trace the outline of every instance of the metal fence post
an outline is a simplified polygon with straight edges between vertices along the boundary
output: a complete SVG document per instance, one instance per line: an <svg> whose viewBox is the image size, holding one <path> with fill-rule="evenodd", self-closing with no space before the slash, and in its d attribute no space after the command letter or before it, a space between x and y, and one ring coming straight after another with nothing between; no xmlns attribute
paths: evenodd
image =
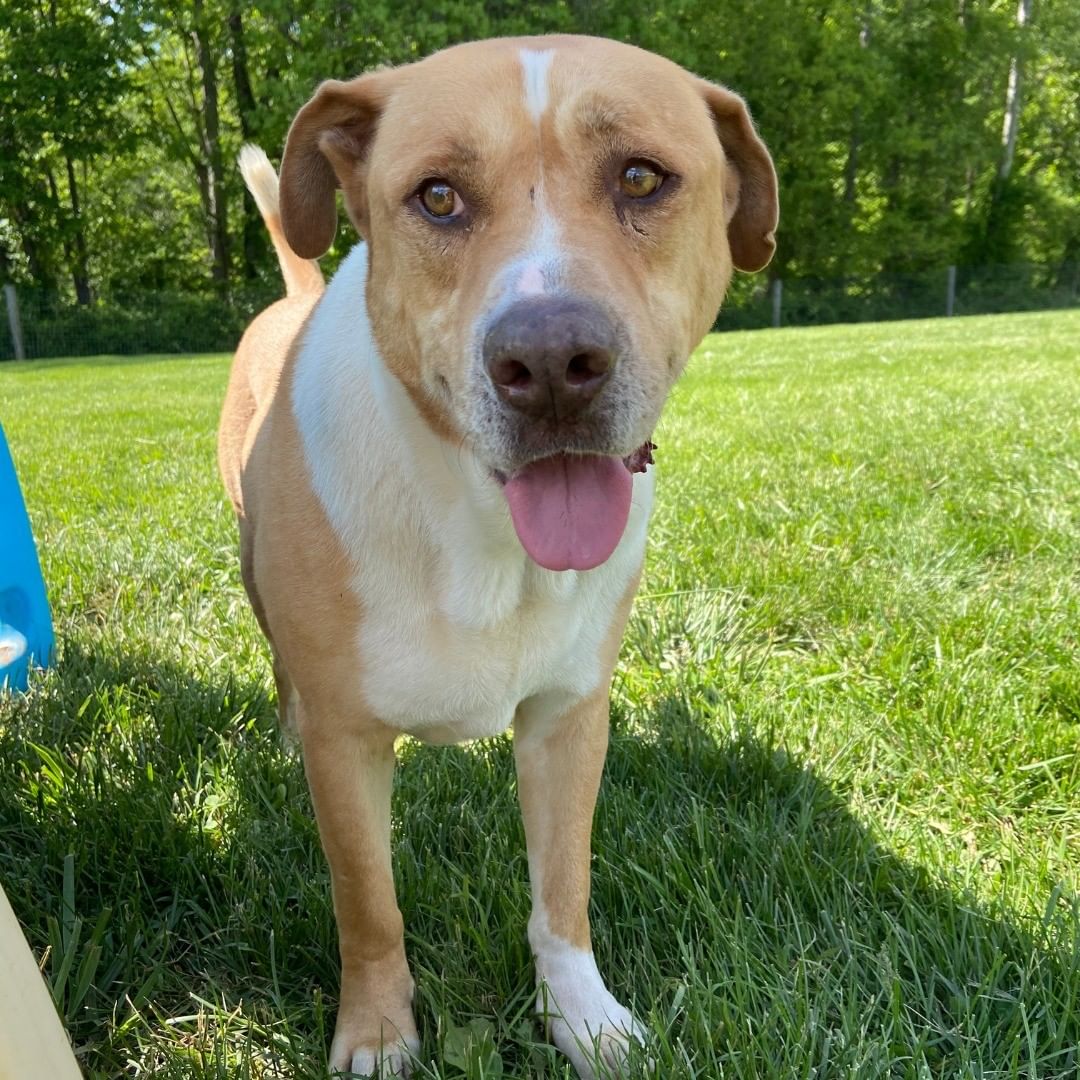
<svg viewBox="0 0 1080 1080"><path fill-rule="evenodd" d="M952 317L954 313L956 286L956 265L948 265L947 271L946 317Z"/></svg>
<svg viewBox="0 0 1080 1080"><path fill-rule="evenodd" d="M4 290L8 320L16 360L25 360L25 355L15 286L11 284L4 284Z"/></svg>
<svg viewBox="0 0 1080 1080"><path fill-rule="evenodd" d="M782 279L776 277L772 284L772 328L779 328L781 324L782 296Z"/></svg>

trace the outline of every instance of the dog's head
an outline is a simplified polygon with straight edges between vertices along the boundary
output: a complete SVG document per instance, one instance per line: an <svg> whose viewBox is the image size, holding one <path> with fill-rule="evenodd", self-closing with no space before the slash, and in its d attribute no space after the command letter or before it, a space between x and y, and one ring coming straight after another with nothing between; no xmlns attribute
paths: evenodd
<svg viewBox="0 0 1080 1080"><path fill-rule="evenodd" d="M625 524L632 468L638 467L670 387L714 318L733 269L762 269L772 256L778 211L774 168L740 97L652 54L611 41L576 36L494 40L451 48L415 64L321 86L292 124L282 166L281 205L285 235L298 254L315 259L328 249L336 228L335 188L342 187L349 216L370 247L367 303L373 331L384 360L437 432L466 442L505 489L519 537L535 560L554 569L595 565L610 554Z"/></svg>

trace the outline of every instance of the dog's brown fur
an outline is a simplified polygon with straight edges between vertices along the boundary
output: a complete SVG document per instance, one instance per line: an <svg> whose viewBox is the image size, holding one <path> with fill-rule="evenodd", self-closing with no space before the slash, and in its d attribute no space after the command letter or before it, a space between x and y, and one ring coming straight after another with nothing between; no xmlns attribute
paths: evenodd
<svg viewBox="0 0 1080 1080"><path fill-rule="evenodd" d="M357 590L356 550L327 506L326 476L346 478L351 464L310 460L311 435L298 422L297 371L315 361L328 329L317 323L324 283L312 259L326 251L336 229L335 187L342 187L349 215L368 244L366 309L380 362L436 436L502 469L473 426L476 336L503 270L522 252L524 228L543 210L574 243L560 247L561 289L597 298L617 317L629 344L619 370L642 405L638 425L650 433L668 390L715 315L733 268L758 269L772 257L776 212L775 174L740 98L650 54L596 39L556 37L492 42L455 48L404 68L323 84L292 125L282 169L279 219L274 186L263 169L253 184L282 265L289 295L255 319L237 350L218 439L222 475L239 519L243 581L271 648L282 716L298 731L323 845L330 863L342 958L341 1004L331 1057L334 1067L371 1068L382 1053L401 1072L419 1045L411 1007L412 988L391 874L389 801L397 728L372 708L365 687L373 658L359 650L370 604ZM576 1042L601 1035L603 1061L619 1070L633 1022L596 980L588 918L591 819L607 746L607 690L640 570L640 555L617 603L597 614L596 686L553 713L547 692L516 704L515 755L535 893L530 932L541 976L553 978L559 963L581 963L591 995L555 1018L554 1035L584 1077L595 1073ZM607 171L637 156L655 159L677 180L651 208L613 200ZM429 176L442 176L468 195L471 216L465 228L439 230L412 209L408 196ZM473 638L492 641L438 614L424 629L434 660ZM522 600L517 635L546 615L542 592ZM469 725L417 728L418 735L440 741L470 736ZM549 79L540 89L521 91L523 63ZM602 1032L588 1030L596 1015L609 1017ZM416 573L432 574L433 548ZM398 525L385 522L391 552Z"/></svg>

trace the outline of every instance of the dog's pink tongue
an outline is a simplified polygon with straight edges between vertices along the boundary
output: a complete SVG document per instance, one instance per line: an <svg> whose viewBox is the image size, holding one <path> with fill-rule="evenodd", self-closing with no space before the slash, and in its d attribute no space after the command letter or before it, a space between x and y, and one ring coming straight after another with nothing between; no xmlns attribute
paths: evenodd
<svg viewBox="0 0 1080 1080"><path fill-rule="evenodd" d="M525 467L508 480L504 488L517 535L529 556L541 566L550 570L589 570L609 559L618 544L628 520L633 484L632 475L620 458L564 454L542 459Z"/></svg>

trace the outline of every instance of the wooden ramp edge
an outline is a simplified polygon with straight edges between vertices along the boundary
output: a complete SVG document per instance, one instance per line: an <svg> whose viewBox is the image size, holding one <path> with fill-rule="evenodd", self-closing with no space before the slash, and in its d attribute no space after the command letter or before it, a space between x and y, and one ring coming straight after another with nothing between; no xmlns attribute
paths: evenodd
<svg viewBox="0 0 1080 1080"><path fill-rule="evenodd" d="M0 886L0 1080L81 1080L81 1075L69 1042L48 990L4 891Z"/></svg>

